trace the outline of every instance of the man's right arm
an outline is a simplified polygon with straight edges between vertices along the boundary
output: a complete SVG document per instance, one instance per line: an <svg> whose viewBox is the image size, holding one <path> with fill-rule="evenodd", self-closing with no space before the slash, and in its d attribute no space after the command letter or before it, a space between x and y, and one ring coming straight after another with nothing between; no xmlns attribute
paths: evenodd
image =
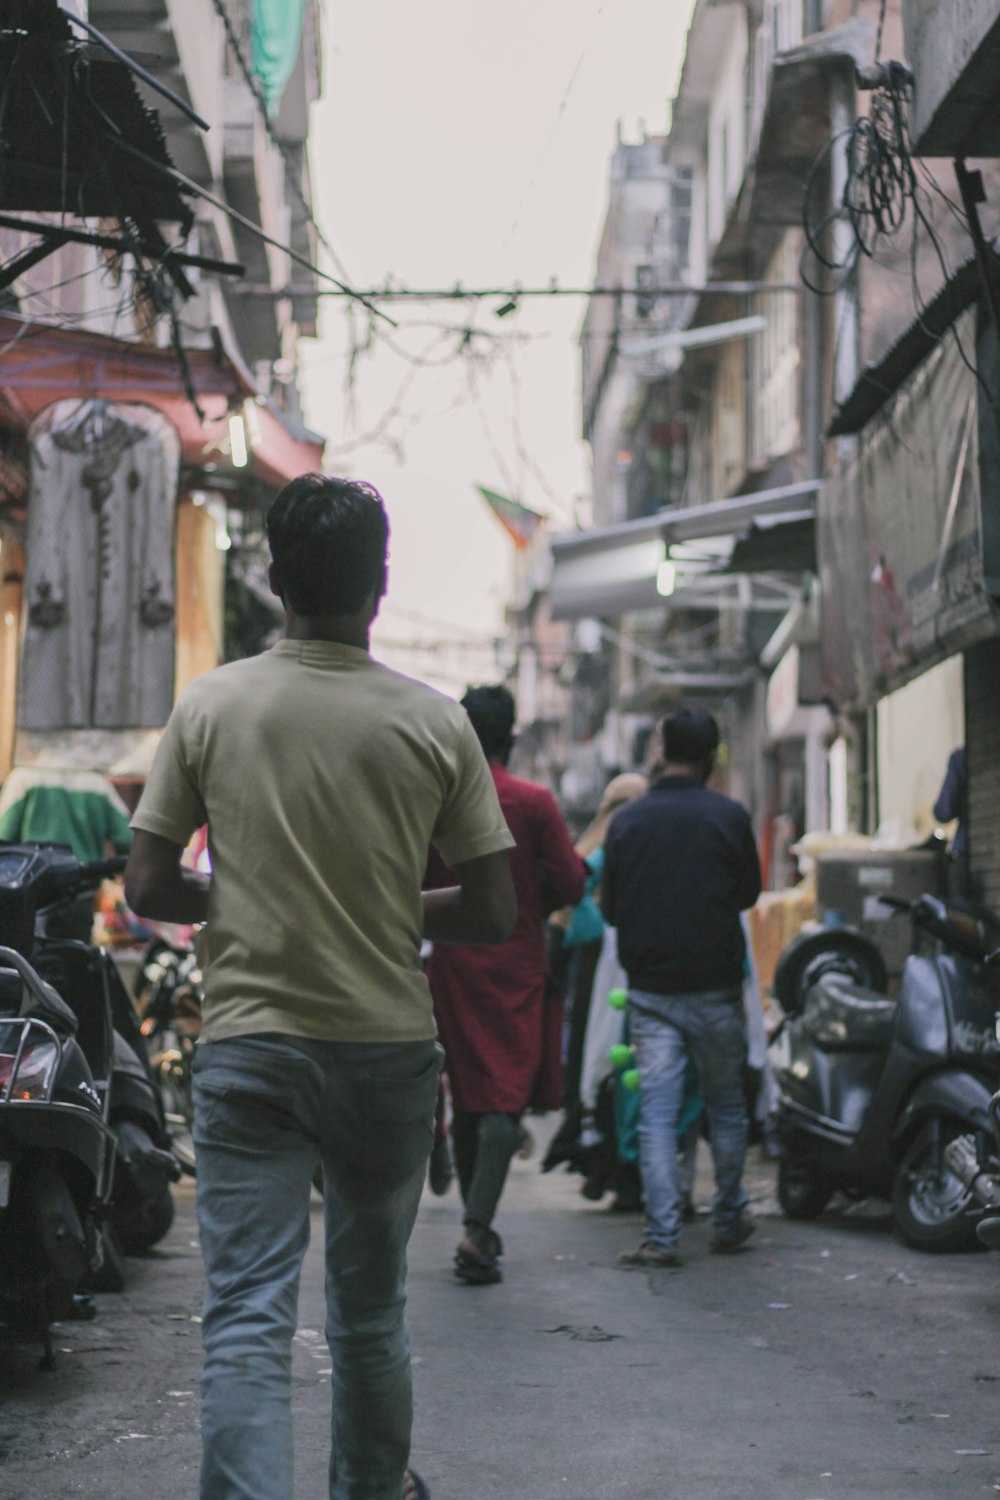
<svg viewBox="0 0 1000 1500"><path fill-rule="evenodd" d="M484 945L502 943L511 935L517 919L517 904L508 851L500 850L457 864L454 872L459 882L458 886L423 892L422 897L424 912L424 936L435 944Z"/></svg>

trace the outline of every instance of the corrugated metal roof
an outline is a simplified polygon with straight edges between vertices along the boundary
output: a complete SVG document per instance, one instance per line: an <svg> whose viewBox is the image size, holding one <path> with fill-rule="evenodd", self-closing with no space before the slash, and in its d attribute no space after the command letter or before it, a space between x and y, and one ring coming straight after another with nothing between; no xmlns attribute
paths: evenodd
<svg viewBox="0 0 1000 1500"><path fill-rule="evenodd" d="M0 0L0 74L5 81L0 110L0 208L36 212L65 212L78 217L177 221L186 229L192 221L192 211L173 182L155 167L170 168L171 162L157 114L143 104L128 67L89 42L78 42L54 0ZM128 148L140 150L153 166L137 160Z"/></svg>
<svg viewBox="0 0 1000 1500"><path fill-rule="evenodd" d="M944 284L928 305L879 361L866 367L849 395L838 408L827 430L830 437L845 436L859 432L897 392L906 379L935 348L959 316L979 298L983 287L974 257L962 265Z"/></svg>

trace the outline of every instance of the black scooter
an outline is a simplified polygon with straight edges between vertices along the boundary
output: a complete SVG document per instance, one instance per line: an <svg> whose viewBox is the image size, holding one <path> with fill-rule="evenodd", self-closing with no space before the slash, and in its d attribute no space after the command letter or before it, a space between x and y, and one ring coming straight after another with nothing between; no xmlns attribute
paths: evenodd
<svg viewBox="0 0 1000 1500"><path fill-rule="evenodd" d="M121 858L81 865L64 845L0 845L0 1321L43 1338L46 1366L53 1360L49 1322L80 1310L79 1289L120 1290L125 1282L120 1250L146 1250L167 1231L174 1213L169 1186L181 1173L169 1150L160 1101L148 1068L136 1014L109 955L88 944L36 935L37 918L69 904L123 867Z"/></svg>
<svg viewBox="0 0 1000 1500"><path fill-rule="evenodd" d="M876 947L859 931L834 928L799 936L781 956L774 989L784 1011L785 1058L776 1067L780 1092L778 1124L784 1153L779 1164L778 1197L785 1214L796 1219L816 1218L838 1188L852 1195L891 1197L897 1230L905 1241L922 1250L947 1251L971 1247L984 1205L953 1165L952 1141L970 1140L975 1154L986 1157L994 1137L989 1105L1000 1080L1000 977L987 961L995 944L986 919L927 895L911 903L883 897L887 904L910 913L917 931L935 938L939 951L907 959L896 1001L888 997L884 963Z"/></svg>

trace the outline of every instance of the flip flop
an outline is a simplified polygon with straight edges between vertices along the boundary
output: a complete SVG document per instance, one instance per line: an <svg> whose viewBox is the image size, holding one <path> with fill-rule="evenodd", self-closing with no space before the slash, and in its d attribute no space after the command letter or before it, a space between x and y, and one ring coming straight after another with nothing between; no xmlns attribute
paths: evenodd
<svg viewBox="0 0 1000 1500"><path fill-rule="evenodd" d="M456 1254L454 1268L455 1277L469 1285L486 1285L499 1283L502 1279L502 1273L499 1266L495 1262L491 1265L485 1265L479 1262L475 1262L460 1254Z"/></svg>
<svg viewBox="0 0 1000 1500"><path fill-rule="evenodd" d="M420 1476L413 1469L408 1469L405 1476L415 1492L415 1500L430 1500L430 1492L426 1484Z"/></svg>

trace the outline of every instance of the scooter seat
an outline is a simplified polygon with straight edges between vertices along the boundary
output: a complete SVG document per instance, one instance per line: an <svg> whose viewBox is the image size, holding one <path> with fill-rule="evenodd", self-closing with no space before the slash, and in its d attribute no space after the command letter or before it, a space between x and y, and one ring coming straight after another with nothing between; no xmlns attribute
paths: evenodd
<svg viewBox="0 0 1000 1500"><path fill-rule="evenodd" d="M896 1003L881 993L850 984L847 980L829 974L809 990L803 1014L803 1028L818 1047L827 1052L850 1051L887 1051L891 1043L896 1014Z"/></svg>
<svg viewBox="0 0 1000 1500"><path fill-rule="evenodd" d="M0 1015L33 1017L48 1023L60 1035L75 1035L78 1028L78 1018L50 983L38 978L34 989L29 989L20 973L12 969L0 968Z"/></svg>

